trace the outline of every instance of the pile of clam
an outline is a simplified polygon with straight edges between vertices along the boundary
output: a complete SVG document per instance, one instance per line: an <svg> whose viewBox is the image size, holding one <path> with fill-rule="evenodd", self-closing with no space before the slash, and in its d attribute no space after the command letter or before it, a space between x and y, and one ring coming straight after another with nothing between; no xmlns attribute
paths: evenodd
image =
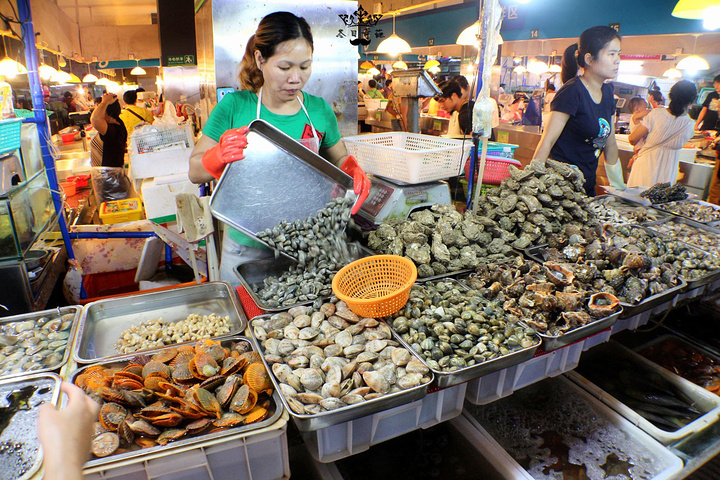
<svg viewBox="0 0 720 480"><path fill-rule="evenodd" d="M191 313L187 318L176 321L166 321L161 318L153 319L134 325L122 332L119 339L115 343L114 347L117 352L124 354L181 343L199 340L215 336L229 334L231 330L228 316L221 316L214 313L207 315L202 315Z"/></svg>
<svg viewBox="0 0 720 480"><path fill-rule="evenodd" d="M30 320L7 323L0 325L0 376L11 375L43 369L50 369L59 367L63 360L68 343L74 315L69 313L56 317L42 317L36 320Z"/></svg>
<svg viewBox="0 0 720 480"><path fill-rule="evenodd" d="M351 218L351 209L353 202L352 198L339 197L328 202L325 208L321 210L314 216L292 222L284 221L273 227L257 233L257 237L297 260L301 266L325 263L326 268L336 271L343 267L347 262L348 255L345 229Z"/></svg>
<svg viewBox="0 0 720 480"><path fill-rule="evenodd" d="M273 391L272 383L261 359L246 340L222 343L211 340L203 340L192 346L171 347L160 351L151 357L141 356L123 364L95 365L83 368L73 381L101 405L98 422L95 426L92 442L92 452L95 457L104 457L133 450L167 444L185 437L220 431L234 427L256 423L272 415L275 406L271 396Z"/></svg>
<svg viewBox="0 0 720 480"><path fill-rule="evenodd" d="M332 279L336 273L321 262L310 266L292 266L278 277L271 276L264 279L261 288L254 291L264 306L275 308L283 306L290 306L302 302L313 301L319 298L330 296L332 292Z"/></svg>
<svg viewBox="0 0 720 480"><path fill-rule="evenodd" d="M720 209L708 204L703 204L698 202L687 200L682 201L675 201L658 205L657 208L682 216L701 223L708 223L720 221Z"/></svg>
<svg viewBox="0 0 720 480"><path fill-rule="evenodd" d="M459 213L453 205L443 205L435 204L428 210L421 210L412 213L407 220L393 219L383 223L369 235L368 247L377 253L406 256L417 265L418 277L424 278L476 267L482 264L491 262L500 263L514 256L510 242L516 240L515 236L498 228L497 223L489 218L476 216L471 212Z"/></svg>
<svg viewBox="0 0 720 480"><path fill-rule="evenodd" d="M626 203L616 197L597 197L588 204L588 208L595 216L598 222L602 223L623 224L637 224L656 221L668 216L653 208L644 206Z"/></svg>
<svg viewBox="0 0 720 480"><path fill-rule="evenodd" d="M392 327L423 359L428 366L436 371L451 372L483 363L524 348L530 347L539 343L534 330L510 320L499 306L484 299L472 291L467 291L454 281L439 281L413 285L406 307L393 315L390 321Z"/></svg>
<svg viewBox="0 0 720 480"><path fill-rule="evenodd" d="M557 336L618 312L621 308L618 299L612 294L605 292L591 293L588 289L587 278L575 274L570 266L548 262L543 265L534 262L518 259L513 265L493 265L482 267L467 280L469 285L477 290L480 295L500 303L509 321L521 320L542 334Z"/></svg>
<svg viewBox="0 0 720 480"><path fill-rule="evenodd" d="M673 239L698 247L709 253L720 254L720 235L704 229L695 227L681 222L669 221L664 223L650 226L647 227Z"/></svg>
<svg viewBox="0 0 720 480"><path fill-rule="evenodd" d="M271 369L291 410L297 414L316 414L368 401L389 394L416 387L430 382L433 378L428 368L395 340L388 325L373 318L362 318L352 312L344 302L333 299L316 310L302 305L268 317L259 317L252 320L252 332L261 343L265 360L271 365Z"/></svg>
<svg viewBox="0 0 720 480"><path fill-rule="evenodd" d="M523 249L529 246L546 243L549 236L561 232L563 227L568 224L584 227L591 226L597 223L591 211L587 206L588 200L583 187L584 179L580 170L563 163L551 160L544 161L534 160L522 170L509 166L511 176L503 181L499 188L490 189L478 206L480 214L496 222L500 228L511 234L511 244L514 248Z"/></svg>

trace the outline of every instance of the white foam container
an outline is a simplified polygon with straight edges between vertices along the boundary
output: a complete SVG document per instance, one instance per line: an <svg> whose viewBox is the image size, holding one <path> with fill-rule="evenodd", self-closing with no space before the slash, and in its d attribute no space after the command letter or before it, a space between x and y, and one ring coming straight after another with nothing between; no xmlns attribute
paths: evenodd
<svg viewBox="0 0 720 480"><path fill-rule="evenodd" d="M580 357L585 348L585 344L588 343L588 348L608 340L610 335L610 328L587 338L550 352L539 351L532 359L508 368L478 378L467 383L466 401L478 405L484 405L510 395L515 391L547 378L556 376L573 369L578 365Z"/></svg>
<svg viewBox="0 0 720 480"><path fill-rule="evenodd" d="M714 291L709 289L707 284L706 284L677 295L674 297L673 307L688 303L702 296L707 292L712 292Z"/></svg>
<svg viewBox="0 0 720 480"><path fill-rule="evenodd" d="M516 468L503 460L507 453L497 446L495 442L482 434L464 415L460 415L448 422L457 433L465 438L467 442L478 450L478 454L486 460L487 468L482 471L482 475L478 477L484 480L502 479L525 480L532 480L531 476L521 469ZM325 464L312 461L312 467L317 477L321 480L345 480L334 463Z"/></svg>
<svg viewBox="0 0 720 480"><path fill-rule="evenodd" d="M140 457L84 470L84 478L90 480L122 479L127 480L264 480L290 479L290 472L287 439L287 422L289 417L286 411L277 422L263 429L181 448L173 449L169 446L168 451L149 456Z"/></svg>
<svg viewBox="0 0 720 480"><path fill-rule="evenodd" d="M140 190L145 209L146 217L150 220L160 223L171 221L176 221L176 196L181 193L192 193L199 197L200 195L199 185L193 183L188 179L187 172L181 174L150 178L143 179Z"/></svg>
<svg viewBox="0 0 720 480"><path fill-rule="evenodd" d="M625 319L618 319L612 327L612 335L624 330L634 330L648 323L651 317L659 315L663 315L673 308L680 294L675 297L652 308L639 313Z"/></svg>
<svg viewBox="0 0 720 480"><path fill-rule="evenodd" d="M310 453L315 460L324 463L332 462L368 450L371 446L413 431L419 428L427 428L460 415L462 411L467 383L428 393L423 399L350 421L313 431L302 431L301 434Z"/></svg>
<svg viewBox="0 0 720 480"><path fill-rule="evenodd" d="M663 456L669 460L669 466L650 480L668 480L683 469L683 461L651 437L585 391L568 380L564 380L568 389L575 390L592 404L600 414L609 419L630 437L647 447L657 456ZM477 421L469 412L465 411L461 417L469 422L478 432L480 438L475 444L481 454L492 461L493 465L501 465L508 473L504 478L511 479L534 479L531 475L517 463L517 462Z"/></svg>
<svg viewBox="0 0 720 480"><path fill-rule="evenodd" d="M612 342L605 347L612 353L614 358L625 358L636 364L661 376L693 400L697 408L707 412L689 424L673 432L668 432L657 427L607 392L576 372L568 372L567 377L635 425L660 442L666 445L698 432L717 421L720 416L720 397L672 373L616 342Z"/></svg>

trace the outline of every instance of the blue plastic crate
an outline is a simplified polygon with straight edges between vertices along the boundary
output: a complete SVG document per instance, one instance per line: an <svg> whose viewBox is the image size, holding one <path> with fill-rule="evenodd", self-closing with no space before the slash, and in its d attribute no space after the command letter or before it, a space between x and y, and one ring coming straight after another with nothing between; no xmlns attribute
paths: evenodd
<svg viewBox="0 0 720 480"><path fill-rule="evenodd" d="M0 121L0 155L11 152L20 148L21 142L21 134L22 118L13 118Z"/></svg>

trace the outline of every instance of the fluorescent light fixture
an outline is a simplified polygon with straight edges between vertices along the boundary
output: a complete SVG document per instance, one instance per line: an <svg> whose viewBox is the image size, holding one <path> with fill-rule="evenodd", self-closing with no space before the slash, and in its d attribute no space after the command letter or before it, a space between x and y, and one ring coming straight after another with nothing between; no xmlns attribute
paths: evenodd
<svg viewBox="0 0 720 480"><path fill-rule="evenodd" d="M695 55L691 55L680 60L676 66L677 69L682 70L696 71L701 70L709 70L710 67L707 61L703 58L699 56Z"/></svg>
<svg viewBox="0 0 720 480"><path fill-rule="evenodd" d="M669 78L678 78L682 77L682 72L676 68L675 69L674 67L667 70L663 73L663 76Z"/></svg>
<svg viewBox="0 0 720 480"><path fill-rule="evenodd" d="M146 75L146 71L141 67L139 66L137 66L131 70L130 74L132 75L139 76Z"/></svg>
<svg viewBox="0 0 720 480"><path fill-rule="evenodd" d="M411 48L409 44L395 33L395 19L396 15L393 15L393 34L384 40L378 45L377 50L380 53L385 53L394 56L404 53L411 53Z"/></svg>
<svg viewBox="0 0 720 480"><path fill-rule="evenodd" d="M91 73L89 73L85 75L82 80L83 83L94 83L98 82L98 77Z"/></svg>
<svg viewBox="0 0 720 480"><path fill-rule="evenodd" d="M407 65L404 61L400 60L399 60L392 65L393 69L403 70L407 70Z"/></svg>

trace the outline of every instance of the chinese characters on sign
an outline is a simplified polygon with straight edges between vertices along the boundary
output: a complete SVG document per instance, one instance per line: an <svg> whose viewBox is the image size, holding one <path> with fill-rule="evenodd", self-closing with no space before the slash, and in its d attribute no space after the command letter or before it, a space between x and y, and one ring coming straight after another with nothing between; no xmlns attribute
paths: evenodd
<svg viewBox="0 0 720 480"><path fill-rule="evenodd" d="M371 30L374 30L374 34L375 38L385 38L382 29L374 28L382 17L382 14L369 14L361 5L356 12L350 15L344 14L339 15L345 26L345 28L338 29L337 38L347 38L346 29L349 29L350 43L355 46L359 45L368 46L371 42Z"/></svg>
<svg viewBox="0 0 720 480"><path fill-rule="evenodd" d="M195 55L171 55L167 57L167 65L170 66L195 65Z"/></svg>

